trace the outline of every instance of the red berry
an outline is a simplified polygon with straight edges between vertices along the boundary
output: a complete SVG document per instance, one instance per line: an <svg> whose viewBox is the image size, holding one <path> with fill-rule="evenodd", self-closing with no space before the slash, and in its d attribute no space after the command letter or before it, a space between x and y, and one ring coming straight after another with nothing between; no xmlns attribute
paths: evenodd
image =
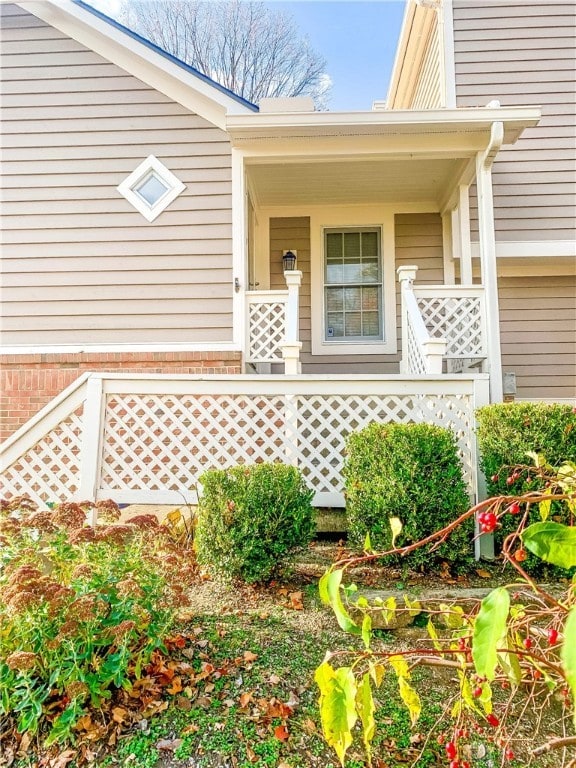
<svg viewBox="0 0 576 768"><path fill-rule="evenodd" d="M486 717L487 721L491 726L496 727L498 726L500 721L499 720L494 714L490 714Z"/></svg>
<svg viewBox="0 0 576 768"><path fill-rule="evenodd" d="M558 639L558 631L554 628L550 628L547 634L549 645L553 646L557 643Z"/></svg>
<svg viewBox="0 0 576 768"><path fill-rule="evenodd" d="M493 483L497 483L499 479L499 476L497 474L493 474L495 475L492 475L491 480Z"/></svg>
<svg viewBox="0 0 576 768"><path fill-rule="evenodd" d="M445 734L439 734L437 738L437 742L439 745L443 745L445 741Z"/></svg>
<svg viewBox="0 0 576 768"><path fill-rule="evenodd" d="M451 760L455 758L457 754L457 750L456 746L454 742L450 741L446 745L445 749L447 756Z"/></svg>
<svg viewBox="0 0 576 768"><path fill-rule="evenodd" d="M515 482L515 478L512 476L508 476L506 479L506 483L509 487L510 486Z"/></svg>
<svg viewBox="0 0 576 768"><path fill-rule="evenodd" d="M509 506L508 511L509 513L514 515L519 514L521 510L520 506L516 501Z"/></svg>
<svg viewBox="0 0 576 768"><path fill-rule="evenodd" d="M476 687L473 691L473 696L476 698L480 697L482 695L482 691L483 692L481 687Z"/></svg>
<svg viewBox="0 0 576 768"><path fill-rule="evenodd" d="M463 761L461 764L461 768L471 768L471 766L469 762L467 761Z"/></svg>
<svg viewBox="0 0 576 768"><path fill-rule="evenodd" d="M504 755L507 760L513 760L515 756L515 755L512 749L511 748L507 748L509 749L506 749Z"/></svg>
<svg viewBox="0 0 576 768"><path fill-rule="evenodd" d="M449 768L461 768L461 764L459 760L455 759L449 763Z"/></svg>
<svg viewBox="0 0 576 768"><path fill-rule="evenodd" d="M526 650L529 650L532 646L532 641L530 637L526 637L523 642L523 645Z"/></svg>

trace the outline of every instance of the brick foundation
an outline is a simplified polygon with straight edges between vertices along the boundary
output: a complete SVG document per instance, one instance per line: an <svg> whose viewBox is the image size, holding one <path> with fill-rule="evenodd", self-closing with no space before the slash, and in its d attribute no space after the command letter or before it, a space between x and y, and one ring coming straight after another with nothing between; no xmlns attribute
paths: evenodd
<svg viewBox="0 0 576 768"><path fill-rule="evenodd" d="M241 374L241 352L119 352L115 353L74 353L15 355L0 355L0 441L4 440L25 423L45 405L86 371L97 372L190 374Z"/></svg>

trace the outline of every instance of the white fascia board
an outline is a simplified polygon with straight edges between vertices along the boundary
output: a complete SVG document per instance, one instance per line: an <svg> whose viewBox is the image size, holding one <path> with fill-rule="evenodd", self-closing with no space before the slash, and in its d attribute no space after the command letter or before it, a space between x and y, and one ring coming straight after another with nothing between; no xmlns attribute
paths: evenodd
<svg viewBox="0 0 576 768"><path fill-rule="evenodd" d="M445 133L490 131L494 122L501 122L504 126L504 140L506 144L514 143L525 128L536 126L541 116L540 106L520 106L516 107L497 107L421 110L372 111L360 112L325 112L278 114L256 114L228 115L226 119L226 129L233 139L260 138L330 136Z"/></svg>
<svg viewBox="0 0 576 768"><path fill-rule="evenodd" d="M101 56L110 61L193 112L224 130L226 113L231 112L253 114L252 110L148 47L81 7L68 0L22 0L18 5Z"/></svg>

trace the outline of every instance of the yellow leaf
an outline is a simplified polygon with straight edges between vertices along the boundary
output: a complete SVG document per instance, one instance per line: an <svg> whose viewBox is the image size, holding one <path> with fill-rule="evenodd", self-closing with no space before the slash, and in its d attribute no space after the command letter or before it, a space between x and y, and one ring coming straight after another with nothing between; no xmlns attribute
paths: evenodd
<svg viewBox="0 0 576 768"><path fill-rule="evenodd" d="M392 549L397 545L395 544L397 537L402 533L402 523L400 519L396 517L391 517L389 520L392 533Z"/></svg>
<svg viewBox="0 0 576 768"><path fill-rule="evenodd" d="M405 677L399 677L398 679L400 696L408 709L412 725L413 727L418 720L421 710L421 701L416 691L410 686Z"/></svg>

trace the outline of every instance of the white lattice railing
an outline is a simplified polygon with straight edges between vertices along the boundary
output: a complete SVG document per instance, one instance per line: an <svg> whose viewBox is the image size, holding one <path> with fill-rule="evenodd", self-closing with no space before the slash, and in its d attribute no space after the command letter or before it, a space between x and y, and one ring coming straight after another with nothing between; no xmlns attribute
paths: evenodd
<svg viewBox="0 0 576 768"><path fill-rule="evenodd" d="M5 495L29 494L39 501L113 497L118 503L169 504L196 501L195 487L205 469L265 461L285 462L299 466L315 493L316 506L344 506L342 471L346 435L373 422L429 422L450 428L456 435L470 494L476 494L476 456L474 436L474 409L488 402L488 379L487 375L418 377L396 376L300 376L217 376L211 377L114 374L92 374L53 409L44 409L31 429L25 430L4 445L0 453Z"/></svg>
<svg viewBox="0 0 576 768"><path fill-rule="evenodd" d="M480 287L466 287L455 285L453 286L414 286L414 293L419 310L429 334L435 338L441 338L447 343L444 358L466 360L484 360L487 356L486 312L484 298L484 289Z"/></svg>
<svg viewBox="0 0 576 768"><path fill-rule="evenodd" d="M250 363L278 363L283 361L282 349L286 336L286 309L288 298L288 290L282 291L250 291L246 293L248 312L248 335L246 361Z"/></svg>
<svg viewBox="0 0 576 768"><path fill-rule="evenodd" d="M288 374L297 374L301 372L299 359L301 346L299 339L299 290L303 272L296 270L283 272L288 290L276 291L250 291L246 293L248 321L247 325L246 362L254 364L284 362L284 371Z"/></svg>
<svg viewBox="0 0 576 768"><path fill-rule="evenodd" d="M457 373L486 359L487 351L486 313L483 287L444 286L413 286L417 267L411 266L397 269L401 285L402 309L402 333L403 355L401 369L406 373L416 374L441 373L443 369L443 360L447 361L448 373Z"/></svg>

